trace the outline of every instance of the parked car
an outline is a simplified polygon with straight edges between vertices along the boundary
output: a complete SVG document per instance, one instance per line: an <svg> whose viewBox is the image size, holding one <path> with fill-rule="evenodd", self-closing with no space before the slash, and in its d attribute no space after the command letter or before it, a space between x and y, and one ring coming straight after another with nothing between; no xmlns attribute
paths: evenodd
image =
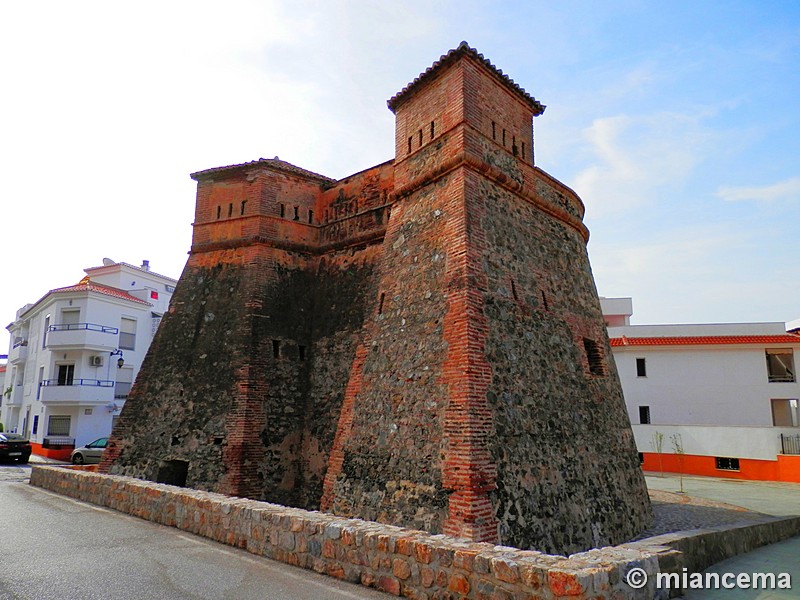
<svg viewBox="0 0 800 600"><path fill-rule="evenodd" d="M102 437L84 446L75 449L71 454L71 463L78 465L99 463L103 452L107 445L108 441L108 437Z"/></svg>
<svg viewBox="0 0 800 600"><path fill-rule="evenodd" d="M28 463L32 450L29 440L23 435L12 433L0 433L0 459L13 460L23 464Z"/></svg>

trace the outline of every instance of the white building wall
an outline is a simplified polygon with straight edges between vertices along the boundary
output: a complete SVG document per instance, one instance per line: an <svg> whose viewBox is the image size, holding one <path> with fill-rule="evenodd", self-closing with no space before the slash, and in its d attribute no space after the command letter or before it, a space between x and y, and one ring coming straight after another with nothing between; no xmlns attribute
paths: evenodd
<svg viewBox="0 0 800 600"><path fill-rule="evenodd" d="M769 382L765 350L781 348L792 352L796 371L800 357L797 343L737 343L732 340L724 344L677 344L671 343L634 345L637 338L694 338L732 336L783 336L786 332L785 324L777 322L691 325L629 325L608 328L609 338L629 339L629 344L612 348L639 452L655 452L652 435L657 431L664 435L662 453L673 453L670 436L680 434L686 454L772 460L781 452L780 434L798 435L800 427L773 427L772 399L800 399L800 381L782 382ZM640 424L640 409L644 406L649 407L650 424ZM644 359L646 372L642 377L637 371L637 359ZM619 312L618 307L604 299L603 309Z"/></svg>
<svg viewBox="0 0 800 600"><path fill-rule="evenodd" d="M613 351L629 412L634 423L638 422L639 406L650 406L651 423L679 425L710 425L772 427L771 399L800 398L800 383L768 382L765 347L697 346L665 347L653 346L634 346L630 347L616 347ZM645 358L646 377L637 376L636 358ZM795 365L798 358L795 351Z"/></svg>
<svg viewBox="0 0 800 600"><path fill-rule="evenodd" d="M115 397L115 385L120 371L117 365L118 356L111 353L120 350L120 330L123 317L136 320L136 332L134 349L121 348L126 373L136 376L152 339L155 313L161 314L167 310L176 281L122 263L99 268L105 272L92 276L92 282L121 289L111 283L137 282L137 289L124 291L146 301L143 303L86 290L51 293L35 304L22 307L10 329L12 347L15 337L25 337L28 342L25 360L8 366L8 387L15 379L13 403L4 402L0 410L0 418L7 430L15 429L30 436L32 443L42 443L46 435L50 416L71 416L70 436L78 446L110 434L113 417L119 413L124 403L123 399ZM45 325L63 324L64 310L80 310L77 322L103 326L107 331L75 329L44 333ZM57 383L60 365L74 365L73 382L86 385L54 385L40 386L40 378L49 383ZM90 361L93 356L101 357L102 365L96 366ZM37 431L33 432L34 416L39 416ZM80 339L80 346L72 344ZM88 274L98 269L87 269Z"/></svg>

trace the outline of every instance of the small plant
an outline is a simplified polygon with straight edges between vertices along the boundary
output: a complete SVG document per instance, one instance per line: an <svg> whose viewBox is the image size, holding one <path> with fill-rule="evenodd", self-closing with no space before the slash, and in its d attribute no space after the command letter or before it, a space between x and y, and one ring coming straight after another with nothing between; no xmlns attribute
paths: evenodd
<svg viewBox="0 0 800 600"><path fill-rule="evenodd" d="M679 468L680 493L685 493L683 485L683 467L685 451L682 442L682 438L680 434L672 434L671 439L672 445L674 453L677 455Z"/></svg>
<svg viewBox="0 0 800 600"><path fill-rule="evenodd" d="M3 393L3 395L7 398L9 398L13 390L13 386L9 386Z"/></svg>
<svg viewBox="0 0 800 600"><path fill-rule="evenodd" d="M656 431L652 436L651 441L651 446L658 457L660 474L660 478L664 476L662 451L663 447L664 434L660 432Z"/></svg>

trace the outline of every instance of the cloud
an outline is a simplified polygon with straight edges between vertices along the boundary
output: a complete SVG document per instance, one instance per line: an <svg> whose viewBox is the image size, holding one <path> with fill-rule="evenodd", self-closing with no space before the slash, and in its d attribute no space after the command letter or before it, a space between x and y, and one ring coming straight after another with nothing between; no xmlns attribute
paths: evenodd
<svg viewBox="0 0 800 600"><path fill-rule="evenodd" d="M723 200L730 202L746 201L769 202L778 201L788 199L796 199L800 198L800 177L794 177L783 181L769 185L757 187L738 187L726 186L719 188L716 195Z"/></svg>
<svg viewBox="0 0 800 600"><path fill-rule="evenodd" d="M582 133L589 144L594 157L593 163L578 174L574 181L574 187L586 202L588 211L594 216L624 211L636 206L652 201L663 187L680 184L707 155L716 134L701 123L703 115L687 115L676 113L663 112L655 114L638 116L622 115L597 119Z"/></svg>

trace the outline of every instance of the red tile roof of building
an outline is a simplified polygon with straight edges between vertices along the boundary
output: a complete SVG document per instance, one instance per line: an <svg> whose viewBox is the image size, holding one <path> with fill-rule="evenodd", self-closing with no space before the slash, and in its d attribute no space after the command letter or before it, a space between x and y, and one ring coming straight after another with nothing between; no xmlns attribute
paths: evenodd
<svg viewBox="0 0 800 600"><path fill-rule="evenodd" d="M469 56L486 66L491 73L496 77L498 81L518 96L530 106L534 112L534 117L542 114L546 107L531 96L520 86L505 74L475 49L469 46L466 41L462 41L458 47L450 50L447 54L443 55L426 70L386 102L392 112L418 89L420 83L433 78L441 69L457 60L461 56Z"/></svg>
<svg viewBox="0 0 800 600"><path fill-rule="evenodd" d="M196 181L229 171L260 166L266 166L275 170L301 176L305 178L314 179L323 184L331 184L337 181L326 176L298 167L276 157L272 159L261 158L249 162L231 165L212 168L190 174L190 177Z"/></svg>
<svg viewBox="0 0 800 600"><path fill-rule="evenodd" d="M610 338L611 347L640 346L669 346L692 345L727 345L756 344L760 345L779 344L800 344L800 336L787 333L783 335L778 334L772 335L744 335L722 336L681 336L659 337L633 337L623 336L619 338Z"/></svg>
<svg viewBox="0 0 800 600"><path fill-rule="evenodd" d="M87 276L78 283L74 285L51 290L48 294L74 292L79 292L83 291L94 292L121 299L149 306L153 304L135 297L123 290L109 286L98 284L90 281Z"/></svg>

